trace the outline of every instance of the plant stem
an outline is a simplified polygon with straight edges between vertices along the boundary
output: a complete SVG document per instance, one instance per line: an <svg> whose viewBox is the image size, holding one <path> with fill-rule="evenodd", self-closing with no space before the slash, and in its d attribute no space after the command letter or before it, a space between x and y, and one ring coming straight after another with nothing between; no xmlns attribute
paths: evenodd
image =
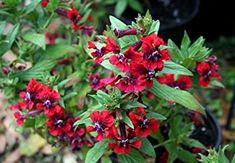
<svg viewBox="0 0 235 163"><path fill-rule="evenodd" d="M154 146L152 147L157 148L166 144L176 141L176 139L169 139L161 143Z"/></svg>
<svg viewBox="0 0 235 163"><path fill-rule="evenodd" d="M50 16L46 23L44 24L43 29L44 29L48 26L51 21L52 17L53 19L54 13L54 11Z"/></svg>

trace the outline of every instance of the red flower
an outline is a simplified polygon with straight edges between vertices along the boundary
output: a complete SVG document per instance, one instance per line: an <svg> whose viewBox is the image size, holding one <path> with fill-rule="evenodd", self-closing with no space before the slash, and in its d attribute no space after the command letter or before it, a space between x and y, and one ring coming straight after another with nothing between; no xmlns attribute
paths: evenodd
<svg viewBox="0 0 235 163"><path fill-rule="evenodd" d="M20 112L15 112L14 115L16 122L18 126L22 126L24 123L24 118Z"/></svg>
<svg viewBox="0 0 235 163"><path fill-rule="evenodd" d="M41 2L41 6L42 8L46 8L49 2L49 0L42 0Z"/></svg>
<svg viewBox="0 0 235 163"><path fill-rule="evenodd" d="M88 47L89 49L93 49L96 50L91 53L91 54L94 58L96 63L102 63L104 61L103 57L106 53L107 54L106 48L105 47L99 48L92 42L90 40L88 43Z"/></svg>
<svg viewBox="0 0 235 163"><path fill-rule="evenodd" d="M125 77L121 78L117 84L118 85L116 85L119 90L124 92L127 93L139 92L144 90L145 86L144 87L145 83L145 82L141 76L135 76L131 74L127 73Z"/></svg>
<svg viewBox="0 0 235 163"><path fill-rule="evenodd" d="M67 11L67 18L71 20L72 21L71 28L75 29L73 30L78 30L79 28L77 25L77 24L81 19L82 18L80 14L79 16L79 12L75 9L74 5L70 10Z"/></svg>
<svg viewBox="0 0 235 163"><path fill-rule="evenodd" d="M49 131L49 133L53 136L59 136L65 133L67 133L71 130L72 126L67 119L68 119L65 114L64 109L60 107L61 108L56 109L54 112L54 113L52 117L49 117L48 121L46 121L45 125L48 127Z"/></svg>
<svg viewBox="0 0 235 163"><path fill-rule="evenodd" d="M97 91L98 90L104 87L104 83L101 82L100 76L97 72L97 74L93 75L92 74L88 76L88 78L90 82L90 86L92 89Z"/></svg>
<svg viewBox="0 0 235 163"><path fill-rule="evenodd" d="M58 36L57 34L52 34L48 32L45 32L45 36L46 42L48 45L54 45L56 40Z"/></svg>
<svg viewBox="0 0 235 163"><path fill-rule="evenodd" d="M143 61L143 65L148 69L153 70L157 69L156 70L160 71L162 70L164 65L163 60L170 60L171 58L167 50L161 50L158 48L162 45L165 45L165 42L159 37L155 34L151 34L150 36L142 37L141 40L144 43L142 43Z"/></svg>
<svg viewBox="0 0 235 163"><path fill-rule="evenodd" d="M119 134L117 128L114 126L113 125L109 132L111 132L109 138L114 140L113 141L113 142L108 144L108 146L109 148L114 150L115 153L119 155L122 154L129 154L131 151L131 147L138 149L141 147L142 142L134 139L136 136L134 132L133 133L133 129L129 128L127 130L127 135L125 129L119 129L125 131L121 131L120 130L121 134Z"/></svg>
<svg viewBox="0 0 235 163"><path fill-rule="evenodd" d="M96 141L102 141L104 138L104 136L106 129L112 126L114 122L114 118L113 117L110 113L111 112L104 110L106 111L102 111L100 112L96 111L90 114L90 117L94 125L95 126L89 126L87 129L88 132L96 131L97 132L97 136L95 138Z"/></svg>
<svg viewBox="0 0 235 163"><path fill-rule="evenodd" d="M134 128L136 135L143 137L145 137L149 136L152 132L156 132L159 129L160 125L156 119L152 118L148 119L146 116L146 114L143 108L138 108L137 112L138 112L139 115L135 114L134 112L130 112L129 114L129 118L130 118L134 126Z"/></svg>
<svg viewBox="0 0 235 163"><path fill-rule="evenodd" d="M53 90L52 90L48 87L44 87L44 88L39 94L39 100L40 98L41 102L37 103L37 108L40 108L45 107L47 109L52 108L54 104L54 103L58 101L60 97L60 95L57 91Z"/></svg>
<svg viewBox="0 0 235 163"><path fill-rule="evenodd" d="M35 102L34 102L37 98L38 100L38 93L42 90L44 86L36 81L35 79L31 79L28 84L26 91L24 91L20 92L19 96L21 96L19 97L25 101L25 103L29 109L32 109L34 105ZM23 104L22 105L23 107Z"/></svg>
<svg viewBox="0 0 235 163"><path fill-rule="evenodd" d="M206 153L206 149L204 148L197 147L193 147L191 150L193 154L204 153Z"/></svg>
<svg viewBox="0 0 235 163"><path fill-rule="evenodd" d="M153 85L153 80L155 77L155 71L153 70L148 69L142 64L135 62L133 62L130 66L130 72L136 76L141 76L143 78L145 85L147 88L151 88Z"/></svg>
<svg viewBox="0 0 235 163"><path fill-rule="evenodd" d="M199 62L198 64L197 62L196 70L197 72L200 76L199 81L199 85L203 87L207 87L209 85L212 78L217 78L219 79L220 77L218 73L218 65L214 63L211 64L206 62Z"/></svg>
<svg viewBox="0 0 235 163"><path fill-rule="evenodd" d="M119 53L116 55L111 56L109 60L110 63L116 66L117 69L119 69L124 72L129 72L130 66L129 68L129 64L133 62L141 62L141 54L135 51L133 47L129 47L127 51L122 54L123 53ZM130 63L129 62L130 59Z"/></svg>
<svg viewBox="0 0 235 163"><path fill-rule="evenodd" d="M167 74L162 77L159 77L158 75L157 79L160 84L165 84L171 87L178 89L185 90L189 90L192 86L192 81L190 77L183 75L182 75L176 80L175 81L174 74Z"/></svg>
<svg viewBox="0 0 235 163"><path fill-rule="evenodd" d="M108 37L107 40L107 44L105 48L107 53L113 52L112 53L116 54L120 53L120 49L115 41L110 37Z"/></svg>

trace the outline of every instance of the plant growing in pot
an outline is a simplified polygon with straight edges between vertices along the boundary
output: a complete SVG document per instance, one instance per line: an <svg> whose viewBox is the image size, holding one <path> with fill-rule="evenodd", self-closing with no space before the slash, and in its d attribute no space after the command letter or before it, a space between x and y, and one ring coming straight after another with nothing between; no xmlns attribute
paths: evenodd
<svg viewBox="0 0 235 163"><path fill-rule="evenodd" d="M20 25L16 24L6 38L7 42L6 50L12 49L17 59L9 62L2 60L3 72L1 79L1 86L12 104L10 108L14 111L15 118L20 130L30 128L60 149L70 145L72 150L78 152L79 159L89 162L117 160L121 162L140 162L147 158L164 162L185 161L196 162L196 153L201 153L207 150L205 146L214 146L200 143L200 140L194 139L197 126L205 126L203 120L206 114L204 109L191 93L198 85L205 87L219 85L218 66L214 57L209 57L210 50L203 46L205 40L201 37L191 45L189 36L185 33L180 50L170 39L167 44L158 34L159 21L153 20L148 11L145 16L140 16L131 25L127 25L114 17L110 16L110 26L100 35L95 35L86 21L89 14L89 4L83 3L78 6L63 2L51 1L46 5L42 5L43 9L38 6L41 1L33 1L26 9L16 8L22 12L22 18L30 23ZM55 35L46 33L48 24L58 17L62 18ZM38 25L33 26L35 17L31 17L31 12L35 15L44 12L46 20L36 16ZM19 63L26 64L28 61L33 65L26 70L17 68ZM18 20L14 17L8 21L15 24ZM21 30L30 24L30 31ZM32 11L32 7L39 9ZM12 6L12 10L17 9Z"/></svg>

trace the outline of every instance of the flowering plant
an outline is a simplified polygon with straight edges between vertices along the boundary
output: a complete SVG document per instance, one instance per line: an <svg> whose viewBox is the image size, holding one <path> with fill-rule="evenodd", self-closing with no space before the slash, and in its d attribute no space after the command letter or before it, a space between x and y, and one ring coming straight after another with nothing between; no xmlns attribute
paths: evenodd
<svg viewBox="0 0 235 163"><path fill-rule="evenodd" d="M205 146L197 140L190 137L194 127L203 124L204 107L192 96L193 91L199 87L208 87L221 86L216 57L208 55L212 51L204 46L204 40L201 36L192 45L186 31L179 49L171 39L166 43L158 34L160 22L152 18L148 11L144 17L139 15L131 25L127 25L113 16L108 17L111 23L101 35L97 35L92 25L92 3L77 1L72 2L53 0L35 0L26 5L19 1L5 1L1 14L8 15L7 20L0 23L0 31L4 31L5 27L11 25L10 31L1 37L1 68L0 85L9 101L19 130L31 128L49 142L59 148L70 146L72 151L77 151L82 154L81 159L87 162L97 162L100 158L104 161L117 159L123 162L139 162L149 157L165 162L172 162L177 159L184 160L196 161L196 153L201 153L206 150ZM7 55L13 55L13 59L9 59ZM10 14L16 12L20 15Z"/></svg>

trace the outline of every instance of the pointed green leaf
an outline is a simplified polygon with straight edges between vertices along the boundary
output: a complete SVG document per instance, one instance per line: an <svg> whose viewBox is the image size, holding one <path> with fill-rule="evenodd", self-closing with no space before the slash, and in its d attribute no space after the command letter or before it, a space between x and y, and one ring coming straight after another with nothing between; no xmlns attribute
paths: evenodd
<svg viewBox="0 0 235 163"><path fill-rule="evenodd" d="M160 121L168 119L166 117L158 113L154 112L150 112L147 114L147 118L150 118L148 119L153 118L154 118Z"/></svg>
<svg viewBox="0 0 235 163"><path fill-rule="evenodd" d="M169 61L164 61L164 67L162 71L161 72L165 74L169 74L182 75L193 76L193 73L189 70L183 66L173 62Z"/></svg>
<svg viewBox="0 0 235 163"><path fill-rule="evenodd" d="M34 1L30 1L32 2L24 8L24 12L25 14L29 14L30 12L34 11L37 6L38 6L41 1L42 0L32 0Z"/></svg>
<svg viewBox="0 0 235 163"><path fill-rule="evenodd" d="M128 2L127 4L127 0L118 0L116 6L115 4L115 8L114 11L116 16L120 17L125 10L127 6Z"/></svg>
<svg viewBox="0 0 235 163"><path fill-rule="evenodd" d="M139 151L136 150L132 148L130 153L128 154L126 154L118 155L118 159L119 159L121 163L144 163L145 161L145 160L139 152Z"/></svg>
<svg viewBox="0 0 235 163"><path fill-rule="evenodd" d="M143 104L137 101L131 101L133 102L129 102L123 107L126 109L128 109L140 107L146 108L147 107Z"/></svg>
<svg viewBox="0 0 235 163"><path fill-rule="evenodd" d="M147 33L149 35L154 33L158 34L159 29L160 25L160 21L158 19L157 21L153 21L152 24L151 24L149 29Z"/></svg>
<svg viewBox="0 0 235 163"><path fill-rule="evenodd" d="M97 142L94 147L89 150L86 156L85 163L94 163L98 161L102 156L106 150L108 144L108 140L103 140L105 141Z"/></svg>
<svg viewBox="0 0 235 163"><path fill-rule="evenodd" d="M112 30L116 29L123 30L128 28L128 26L124 23L118 19L112 16L109 17L111 24L111 28Z"/></svg>
<svg viewBox="0 0 235 163"><path fill-rule="evenodd" d="M126 112L122 112L122 114L121 112L123 120L129 127L134 128L134 126L132 122L128 116L127 116Z"/></svg>
<svg viewBox="0 0 235 163"><path fill-rule="evenodd" d="M149 90L153 93L158 97L169 101L173 101L189 109L194 111L198 111L204 114L205 114L204 108L200 105L200 104L189 92L182 90L178 90L170 87L166 85L162 85L160 84L155 80L154 79L154 84L152 88Z"/></svg>
<svg viewBox="0 0 235 163"><path fill-rule="evenodd" d="M40 47L45 50L46 43L44 34L40 34L32 32L28 32L24 34L22 35L24 36L22 36L24 40L32 43Z"/></svg>
<svg viewBox="0 0 235 163"><path fill-rule="evenodd" d="M139 150L144 153L154 158L156 157L156 154L153 146L147 138L146 138L142 139L142 141L141 148Z"/></svg>

